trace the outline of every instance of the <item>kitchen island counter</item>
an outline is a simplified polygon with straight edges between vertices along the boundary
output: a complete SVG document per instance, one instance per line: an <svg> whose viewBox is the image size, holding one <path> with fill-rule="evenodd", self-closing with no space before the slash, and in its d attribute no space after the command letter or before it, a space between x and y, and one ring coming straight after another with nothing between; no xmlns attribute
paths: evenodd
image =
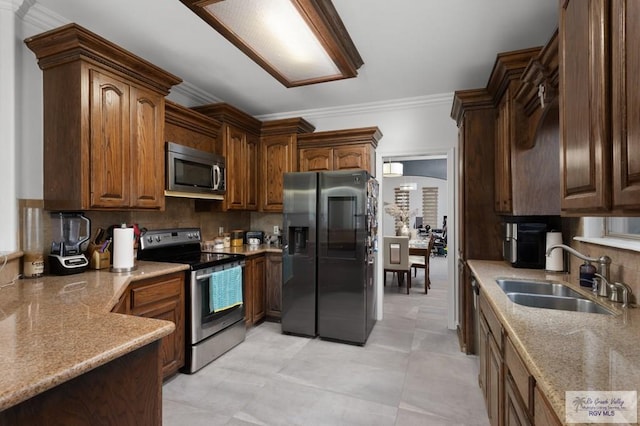
<svg viewBox="0 0 640 426"><path fill-rule="evenodd" d="M110 312L126 289L130 282L188 269L186 265L139 261L137 270L129 273L112 273L107 269L65 276L45 276L40 278L17 280L0 288L0 369L3 373L0 382L0 411L18 404L107 363L143 347L171 333L175 327L172 322L118 314Z"/></svg>
<svg viewBox="0 0 640 426"><path fill-rule="evenodd" d="M622 309L620 303L613 303L603 298L599 298L578 285L567 274L547 273L543 270L515 269L505 262L470 260L468 264L480 285L480 289L502 323L505 331L524 361L537 386L546 396L560 420L565 422L565 391L640 391L640 353L637 342L640 335L640 309ZM512 302L494 280L501 277L538 279L560 281L614 311L615 315L606 315L527 307Z"/></svg>

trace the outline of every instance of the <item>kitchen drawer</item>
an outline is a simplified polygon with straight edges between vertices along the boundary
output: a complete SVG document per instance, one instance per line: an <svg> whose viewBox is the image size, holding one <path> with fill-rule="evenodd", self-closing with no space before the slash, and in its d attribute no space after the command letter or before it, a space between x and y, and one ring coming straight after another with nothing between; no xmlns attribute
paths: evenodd
<svg viewBox="0 0 640 426"><path fill-rule="evenodd" d="M164 276L157 279L152 279L137 283L136 282L131 290L131 309L137 308L169 298L175 297L179 297L183 290L184 283L183 274L176 274L168 277Z"/></svg>
<svg viewBox="0 0 640 426"><path fill-rule="evenodd" d="M489 305L487 300L481 292L479 298L479 304L481 313L484 317L492 335L493 335L497 345L502 353L503 347L502 330L502 326L500 322L495 314L493 310Z"/></svg>
<svg viewBox="0 0 640 426"><path fill-rule="evenodd" d="M504 358L508 374L511 376L524 405L528 412L532 412L532 404L533 394L532 390L534 381L528 370L516 350L508 336L505 340Z"/></svg>

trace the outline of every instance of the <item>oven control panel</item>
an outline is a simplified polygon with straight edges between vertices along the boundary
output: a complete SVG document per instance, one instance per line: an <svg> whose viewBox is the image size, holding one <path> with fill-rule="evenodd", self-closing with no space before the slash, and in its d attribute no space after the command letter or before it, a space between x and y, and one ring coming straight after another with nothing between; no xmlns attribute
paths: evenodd
<svg viewBox="0 0 640 426"><path fill-rule="evenodd" d="M179 229L173 229L151 230L145 232L140 239L140 248L144 250L152 248L159 248L184 244L201 243L201 233L199 228L181 228Z"/></svg>

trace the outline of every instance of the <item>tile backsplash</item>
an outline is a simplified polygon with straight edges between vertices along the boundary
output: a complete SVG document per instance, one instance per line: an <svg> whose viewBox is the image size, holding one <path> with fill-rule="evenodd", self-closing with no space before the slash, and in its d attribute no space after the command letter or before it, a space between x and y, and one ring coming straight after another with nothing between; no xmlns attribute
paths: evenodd
<svg viewBox="0 0 640 426"><path fill-rule="evenodd" d="M209 240L219 235L219 227L223 227L225 232L233 230L261 230L268 234L273 233L273 225L282 226L282 215L275 213L245 212L206 212L196 211L193 199L167 197L165 211L88 211L83 213L91 220L92 233L97 227L107 228L112 225L118 225L122 223L133 224L149 229L157 229L181 227L199 227L202 232L203 240ZM45 211L43 217L43 223L45 250L45 255L49 253L52 238L50 212ZM20 212L25 206L38 207L43 207L43 200L19 200L19 206ZM22 222L19 228L22 229Z"/></svg>
<svg viewBox="0 0 640 426"><path fill-rule="evenodd" d="M630 286L635 296L636 304L640 293L640 252L587 243L573 240L573 236L579 235L583 235L583 220L580 218L572 218L568 220L569 225L570 245L579 252L590 257L599 257L605 255L609 256L612 260L610 271L610 277L612 281L620 281ZM571 279L578 283L579 272L579 268L583 261L574 256L570 255L569 260Z"/></svg>

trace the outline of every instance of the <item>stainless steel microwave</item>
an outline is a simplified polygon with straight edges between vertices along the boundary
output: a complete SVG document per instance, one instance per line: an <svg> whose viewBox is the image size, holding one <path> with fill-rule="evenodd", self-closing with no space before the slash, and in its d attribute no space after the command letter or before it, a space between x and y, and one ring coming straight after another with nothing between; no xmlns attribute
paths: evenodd
<svg viewBox="0 0 640 426"><path fill-rule="evenodd" d="M221 199L226 190L226 174L224 157L216 154L195 149L171 142L166 142L166 188L165 195L170 196Z"/></svg>

